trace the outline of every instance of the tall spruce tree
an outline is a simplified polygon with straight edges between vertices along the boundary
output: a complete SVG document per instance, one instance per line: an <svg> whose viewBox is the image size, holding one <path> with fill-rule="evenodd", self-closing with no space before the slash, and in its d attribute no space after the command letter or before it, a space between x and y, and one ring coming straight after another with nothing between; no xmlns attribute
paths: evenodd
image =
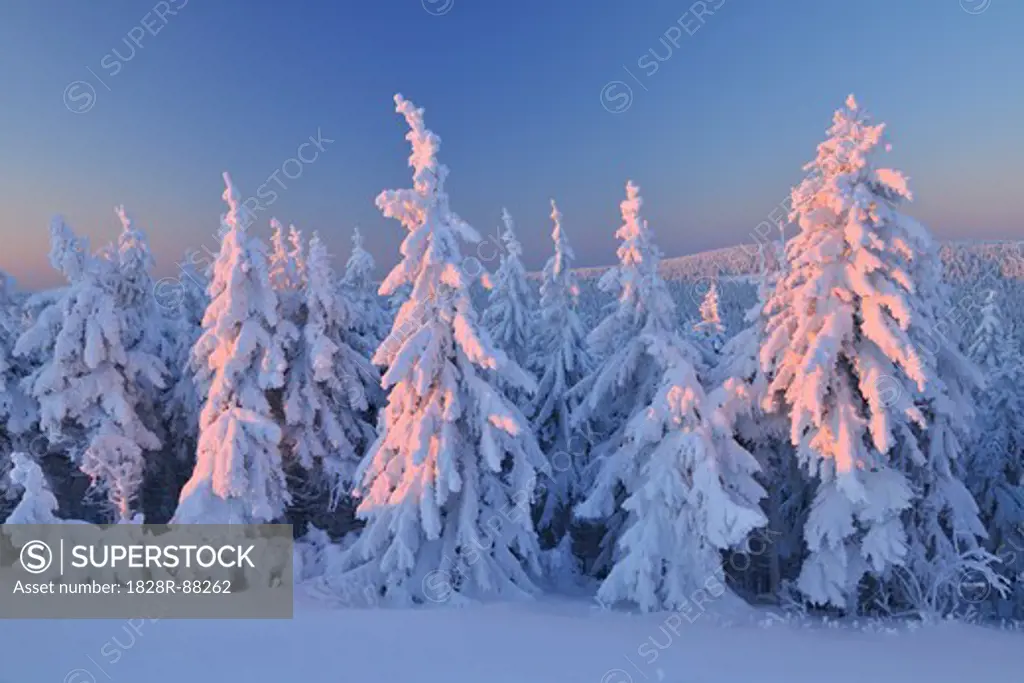
<svg viewBox="0 0 1024 683"><path fill-rule="evenodd" d="M440 139L424 126L423 111L397 94L395 104L411 129L406 136L412 146L413 189L384 191L376 201L384 215L399 220L409 232L401 247L403 258L384 281L380 292L387 297L408 284L411 293L399 310L391 333L375 354L374 362L387 368L382 384L390 392L380 425L383 430L361 466L358 515L367 522L357 542L332 564L328 584L351 599L405 603L456 598L520 595L535 592L529 573L538 571L538 545L529 511L537 474L547 466L525 417L489 378L493 372L514 387L533 388L531 378L494 345L480 325L469 294L469 280L461 265L460 240L477 241L477 233L450 210L444 184L449 170L436 160Z"/></svg>
<svg viewBox="0 0 1024 683"><path fill-rule="evenodd" d="M280 453L281 430L272 411L269 395L282 388L287 364L278 325L278 300L269 278L266 250L258 238L248 235L242 218L240 197L226 172L223 198L229 209L223 220L222 240L208 289L210 302L203 319L203 332L192 351L192 363L197 389L206 399L200 415L198 447L195 468L180 497L174 522L217 524L267 522L281 518L290 499Z"/></svg>
<svg viewBox="0 0 1024 683"><path fill-rule="evenodd" d="M513 220L507 209L502 209L503 230L501 236L503 247L499 267L495 273L488 306L483 315L483 321L493 340L518 364L525 365L535 332L535 307L534 296L521 260L522 248L515 233Z"/></svg>
<svg viewBox="0 0 1024 683"><path fill-rule="evenodd" d="M577 388L586 391L575 421L598 417L613 429L599 461L595 487L576 510L584 519L611 520L604 545L611 568L597 595L604 602L630 601L645 611L688 607L690 598L711 576L722 576L721 551L738 544L765 521L757 503L765 493L754 479L757 461L734 440L732 429L741 389L736 381L710 396L705 393L694 366L699 353L676 331L676 306L658 272L659 253L641 210L639 188L630 181L622 208L623 224L615 235L620 239L619 264L601 280L606 290L619 291L618 304L588 338L592 347L600 351L601 363Z"/></svg>
<svg viewBox="0 0 1024 683"><path fill-rule="evenodd" d="M370 355L385 338L390 328L391 318L377 291L378 287L373 278L376 266L373 257L364 247L364 239L358 227L353 230L352 248L341 283L342 295L356 307L351 322L352 330L360 339L364 339L370 346L366 349L360 349Z"/></svg>
<svg viewBox="0 0 1024 683"><path fill-rule="evenodd" d="M343 494L351 489L358 463L376 434L368 419L370 408L381 401L378 370L354 347L365 346L365 342L354 343L351 328L358 311L338 290L326 247L315 232L310 242L305 285L302 292L303 324L295 355L289 366L284 398L286 424L283 447L304 471L318 475L313 480L324 484L330 493L330 508L334 507Z"/></svg>
<svg viewBox="0 0 1024 683"><path fill-rule="evenodd" d="M875 166L874 159L883 143L883 125L874 125L852 96L839 111L803 182L792 191L792 215L801 230L787 245L789 269L768 303L767 339L761 353L762 366L773 371L768 400L775 410L789 415L790 437L802 465L819 486L803 532L808 551L797 585L811 602L857 609L858 587L865 576L890 583L899 600L919 606L953 596L955 574L965 566L990 574L985 558L977 553L983 531L975 503L957 475L962 440L973 411L968 397L978 375L949 339L934 335L947 300L936 250L926 229L900 212L901 204L911 198L905 177L899 171Z"/></svg>
<svg viewBox="0 0 1024 683"><path fill-rule="evenodd" d="M150 259L140 233L126 229L122 241L124 263L121 249L107 248L91 256L86 242L76 237L59 218L51 226L51 263L68 277L69 284L20 336L14 354L39 363L24 383L40 407L40 428L51 444L65 446L70 460L92 479L94 488L104 494L117 521L133 521L141 507L139 499L147 458L162 446L146 418L155 399L146 393L163 386L167 371L158 355L158 343L150 344L152 330L140 329L145 323L139 283L147 281Z"/></svg>
<svg viewBox="0 0 1024 683"><path fill-rule="evenodd" d="M530 359L530 367L540 380L531 410L535 431L549 462L551 473L544 485L542 507L538 525L549 536L548 541L557 545L568 531L573 506L582 498L584 491L582 479L587 453L585 440L574 434L571 424L572 403L568 393L591 369L591 361L586 348L584 328L577 312L580 289L572 267L575 257L562 224L562 215L552 199L552 210L554 254L548 259L543 269L540 299L539 329Z"/></svg>
<svg viewBox="0 0 1024 683"><path fill-rule="evenodd" d="M1004 618L1020 617L1024 612L1024 585L1017 578L1024 575L1024 361L1016 333L1006 323L999 304L1004 303L993 289L985 297L980 321L969 350L970 357L981 368L986 380L985 386L976 391L974 397L977 413L971 446L965 465L965 481L978 502L982 519L989 536L987 547L1001 562L996 568L1009 584L1014 584L1010 599L1005 600L995 591L988 592L996 614Z"/></svg>

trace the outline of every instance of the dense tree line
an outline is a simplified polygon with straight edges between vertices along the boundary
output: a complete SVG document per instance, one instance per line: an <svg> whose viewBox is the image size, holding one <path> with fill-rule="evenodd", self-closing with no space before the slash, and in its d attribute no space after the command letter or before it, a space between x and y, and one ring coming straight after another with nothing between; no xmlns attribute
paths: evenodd
<svg viewBox="0 0 1024 683"><path fill-rule="evenodd" d="M638 184L626 184L616 265L600 277L601 302L583 295L564 218L552 200L552 254L536 280L526 273L512 215L502 210L501 263L478 283L462 252L481 237L450 206L440 138L426 126L423 110L395 96L410 132L412 187L381 192L376 206L406 229L400 260L377 287L373 262L357 229L344 273L335 273L321 237L273 221L269 245L252 232L237 189L226 173L216 258L198 268L191 257L182 297L161 307L145 234L120 206L118 242L94 251L58 217L51 226L50 262L66 281L59 289L25 296L0 276L0 509L9 523L105 522L293 523L299 540L296 578L307 590L357 604L506 598L593 581L602 604L630 603L642 610L684 610L715 582L734 600L769 601L839 612L1020 618L1024 612L1024 392L1021 339L1003 293L993 285L955 297L930 232L904 212L913 195L904 174L884 166L885 130L850 96L790 196L792 238L762 239L752 277L703 276L696 287L666 280Z"/></svg>

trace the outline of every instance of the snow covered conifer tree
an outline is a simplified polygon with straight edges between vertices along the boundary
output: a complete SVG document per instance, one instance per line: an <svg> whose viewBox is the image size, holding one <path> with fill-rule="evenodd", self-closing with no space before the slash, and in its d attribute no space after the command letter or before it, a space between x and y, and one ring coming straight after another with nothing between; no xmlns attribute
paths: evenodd
<svg viewBox="0 0 1024 683"><path fill-rule="evenodd" d="M929 588L939 597L930 599L926 605L931 612L947 613L963 605L966 599L960 583L971 577L984 577L996 594L1005 595L1008 583L993 568L997 558L985 551L981 542L987 535L979 516L978 506L965 484L965 461L975 414L972 393L986 381L978 367L960 352L960 331L955 329L939 332L950 315L951 289L945 281L938 248L927 229L909 217L900 215L916 242L916 252L919 256L911 270L917 293L918 325L911 324L910 332L917 347L924 350L926 376L930 379L914 398L925 417L926 429L913 431L918 441L904 450L900 462L917 496L908 521L909 554L905 572L899 572L894 588L903 589L905 602L924 607L918 586ZM912 577L912 591L908 591L907 575ZM916 457L915 445L923 457Z"/></svg>
<svg viewBox="0 0 1024 683"><path fill-rule="evenodd" d="M287 239L287 245L283 227L277 219L271 219L272 234L271 239L272 250L269 261L269 276L271 284L277 294L282 316L298 326L299 310L301 306L303 284L304 256L300 235L294 226L290 227Z"/></svg>
<svg viewBox="0 0 1024 683"><path fill-rule="evenodd" d="M785 415L766 413L763 407L772 373L762 369L759 358L767 323L764 309L783 270L779 244L770 242L760 244L760 272L757 302L748 310L745 319L747 325L723 345L719 361L710 374L710 384L719 388L731 380L742 382L746 389L741 393L747 404L737 413L736 438L760 463L758 477L767 493L761 504L769 523L759 544L764 550L751 553L741 568L736 562L730 577L735 585L741 585L751 594L777 596L783 581L795 577L803 550L803 527L809 500L807 481L800 469L789 439L789 426Z"/></svg>
<svg viewBox="0 0 1024 683"><path fill-rule="evenodd" d="M385 339L390 326L390 316L382 303L372 276L376 267L373 257L363 246L363 237L358 227L353 230L352 243L352 251L347 263L341 286L343 294L356 307L350 323L355 333L372 344L372 349L366 349L368 355Z"/></svg>
<svg viewBox="0 0 1024 683"><path fill-rule="evenodd" d="M144 233L138 229L123 207L118 205L114 210L122 225L122 231L118 240L118 259L121 275L118 281L121 304L125 307L126 324L130 328L128 332L136 337L133 346L140 342L153 347L159 346L159 330L156 322L159 318L153 294L154 287L151 272L154 265L154 260Z"/></svg>
<svg viewBox="0 0 1024 683"><path fill-rule="evenodd" d="M370 361L353 347L349 330L356 312L338 291L326 247L315 232L309 244L306 285L303 292L304 322L297 354L289 366L284 398L286 425L283 448L306 471L317 471L326 481L333 506L344 492L349 490L361 457L375 436L374 428L367 420L367 413L374 403L380 402L379 374Z"/></svg>
<svg viewBox="0 0 1024 683"><path fill-rule="evenodd" d="M284 227L275 217L270 222L272 233L268 269L269 281L275 293L278 307L277 320L274 326L274 338L270 345L282 351L284 359L282 369L285 387L290 384L301 384L300 379L292 383L290 373L291 367L304 352L302 348L301 330L305 325L306 313L304 305L305 272L304 251L299 231L291 225L286 238ZM272 413L277 419L283 430L288 417L284 414L283 395L277 391L272 391L268 393ZM286 470L290 454L289 441L282 434L281 453ZM248 224L244 219L246 209L242 206L243 228L248 229Z"/></svg>
<svg viewBox="0 0 1024 683"><path fill-rule="evenodd" d="M964 469L966 483L977 501L989 537L987 546L1002 562L997 568L1012 584L1014 578L1024 571L1024 361L1017 341L1019 337L1005 325L996 291L989 291L982 309L980 322L968 354L982 368L987 384L974 394L978 410L973 443ZM1016 604L999 609L999 617L1020 616L1024 611L1024 585L1018 587L1015 594Z"/></svg>
<svg viewBox="0 0 1024 683"><path fill-rule="evenodd" d="M181 266L181 278L178 283L181 293L181 300L172 315L168 315L165 326L166 335L165 350L166 363L171 370L172 381L162 400L162 414L168 432L176 437L170 442L179 463L192 463L195 457L201 401L194 383L194 376L190 364L191 350L202 332L202 321L209 302L206 295L208 283L204 274L197 271L194 265L193 253L187 254Z"/></svg>
<svg viewBox="0 0 1024 683"><path fill-rule="evenodd" d="M146 374L138 375L136 389L138 396L136 411L144 425L164 442L166 438L161 420L163 394L170 372L167 365L169 351L166 344L166 319L158 306L152 274L154 259L144 232L138 228L121 205L114 208L122 226L117 246L119 277L116 278L118 307L123 320L124 347L130 358L159 359L159 382L151 382ZM154 460L155 454L147 462L144 472L147 490L165 490L172 485L173 470L163 462Z"/></svg>
<svg viewBox="0 0 1024 683"><path fill-rule="evenodd" d="M585 332L576 309L580 285L571 269L575 257L561 223L561 214L552 199L554 255L545 264L540 292L540 323L529 366L540 379L531 412L538 438L549 462L551 473L544 490L543 508L538 523L540 528L550 533L555 544L566 534L572 508L582 497L582 468L584 464L583 439L573 437L570 423L572 407L568 393L592 368L585 344Z"/></svg>
<svg viewBox="0 0 1024 683"><path fill-rule="evenodd" d="M69 283L74 283L84 274L89 258L89 244L87 238L77 237L61 217L57 216L52 221L50 227L51 246L49 257L52 267L63 274Z"/></svg>
<svg viewBox="0 0 1024 683"><path fill-rule="evenodd" d="M72 444L69 456L93 481L95 488L104 492L121 522L133 519L138 509L146 455L160 448L162 443L144 419L149 401L147 390L162 387L166 370L155 352L140 343L140 330L127 328L142 324L125 293L132 290L121 267L119 252L111 248L90 257L85 242L76 238L61 221L53 222L51 260L69 279L70 285L18 339L14 355L37 360L38 365L24 383L40 406L40 427L51 443L66 442Z"/></svg>
<svg viewBox="0 0 1024 683"><path fill-rule="evenodd" d="M490 294L489 304L482 318L492 338L517 364L524 365L535 333L533 293L521 261L522 249L514 230L514 223L507 209L502 209L503 230L502 237L504 249Z"/></svg>
<svg viewBox="0 0 1024 683"><path fill-rule="evenodd" d="M578 387L588 392L575 417L578 422L595 415L622 420L622 425L615 424L599 461L595 486L576 512L585 519L611 520L604 546L613 565L597 596L608 605L625 599L645 610L681 608L711 576L722 574L721 551L738 544L765 521L757 503L765 493L754 479L757 461L734 440L732 430L741 386L735 381L711 397L705 394L693 365L698 352L677 333L675 304L657 270L659 254L640 209L642 204L638 186L627 184L627 199L621 203L623 223L615 235L622 241L618 251L620 264L601 279L606 290L619 291L618 304L588 338L603 361Z"/></svg>
<svg viewBox="0 0 1024 683"><path fill-rule="evenodd" d="M271 218L270 223L271 228L270 251L268 262L268 274L272 285L276 291L298 290L298 280L296 268L290 257L283 225L275 218Z"/></svg>
<svg viewBox="0 0 1024 683"><path fill-rule="evenodd" d="M388 308L392 322L397 317L398 313L402 306L409 298L412 288L407 285L396 288L395 292L388 297Z"/></svg>
<svg viewBox="0 0 1024 683"><path fill-rule="evenodd" d="M267 393L283 387L286 362L278 333L278 299L270 283L265 247L257 238L248 236L242 219L240 197L226 172L223 198L228 206L221 244L209 286L210 303L203 319L203 332L193 349L192 364L200 394L207 397L200 416L197 462L192 476L182 491L174 523L262 523L281 518L290 499L279 453L281 431L272 413Z"/></svg>
<svg viewBox="0 0 1024 683"><path fill-rule="evenodd" d="M450 210L444 183L449 170L436 160L440 139L424 126L423 110L396 94L396 106L412 130L406 136L412 146L413 189L385 191L376 200L384 215L399 220L409 232L401 247L403 258L383 282L381 292L385 297L410 284L411 294L399 310L391 332L372 360L387 369L382 383L391 393L380 424L382 431L361 465L358 515L367 522L357 542L332 563L327 584L350 599L404 603L529 594L535 590L528 571L539 571L537 541L529 511L537 474L547 466L525 417L489 378L493 372L512 385L535 389L529 376L494 345L479 323L469 293L469 277L462 271L459 240L478 241L478 234Z"/></svg>
<svg viewBox="0 0 1024 683"><path fill-rule="evenodd" d="M760 405L767 393L769 375L762 369L760 361L760 348L764 338L767 321L765 309L778 280L782 275L782 264L769 256L776 252L776 246L771 243L760 245L759 253L760 273L757 282L757 302L746 312L745 319L747 325L724 344L721 354L722 358L720 363L709 376L714 384L721 384L730 378L740 379L751 389L750 395L755 408Z"/></svg>
<svg viewBox="0 0 1024 683"><path fill-rule="evenodd" d="M290 225L288 238L289 246L289 260L293 273L292 278L300 290L304 289L307 275L307 268L305 248L301 231L297 229L294 225Z"/></svg>
<svg viewBox="0 0 1024 683"><path fill-rule="evenodd" d="M622 242L617 251L619 265L606 271L598 283L598 288L617 299L608 305L607 314L587 335L587 351L592 361L592 369L568 393L573 404L572 429L586 433L594 445L590 458L592 467L584 473L584 488L590 490L595 473L594 468L621 447L627 421L653 399L661 373L652 363L639 363L645 352L639 337L643 327L656 327L668 334L675 329L675 305L657 270L660 253L639 213L641 202L638 189L631 182L627 187L627 202L621 203L625 223L615 234ZM589 571L597 575L611 568L615 551L615 542L625 518L623 510L619 510L600 520L607 528L602 549ZM691 348L694 362L699 362L700 352ZM577 512L580 517L601 516Z"/></svg>
<svg viewBox="0 0 1024 683"><path fill-rule="evenodd" d="M790 437L801 463L819 485L804 531L808 552L797 585L811 602L856 609L858 584L866 574L883 581L899 567L907 567L909 580L927 592L978 548L977 538L984 534L971 496L956 475L960 441L972 410L967 397L977 375L947 338L934 338L946 296L936 251L926 229L898 211L911 196L904 176L896 170L876 167L873 159L882 143L884 125L874 125L852 96L836 114L827 140L818 146L817 158L805 167L810 173L792 193L792 216L801 230L787 245L789 270L779 283L767 307L767 339L761 353L762 366L773 371L767 406L790 416ZM971 560L971 568L988 571L984 562ZM906 601L916 600L903 590Z"/></svg>
<svg viewBox="0 0 1024 683"><path fill-rule="evenodd" d="M32 323L24 329L19 325L15 326L10 307L6 307L7 316L3 316L4 324L0 334L6 333L12 335L7 340L7 379L6 392L19 391L30 403L34 413L26 426L33 425L38 422L38 402L35 397L29 375L34 371L33 366L43 365L52 354L54 342L63 322L63 308L61 303L68 293L67 288L59 288L35 295L25 302L27 318L30 310ZM60 216L52 220L49 228L51 243L49 258L52 267L64 276L69 285L75 284L83 277L89 252L88 239L76 237ZM16 389L12 389L10 384L12 369L16 364L27 372L17 382ZM11 293L10 280L4 279L5 293ZM59 436L52 432L51 442Z"/></svg>
<svg viewBox="0 0 1024 683"><path fill-rule="evenodd" d="M36 419L36 411L34 403L21 386L23 380L32 371L25 360L14 356L14 347L21 330L21 307L14 290L14 280L0 270L0 504L3 500L7 481L6 475L11 464L6 454L29 432Z"/></svg>
<svg viewBox="0 0 1024 683"><path fill-rule="evenodd" d="M617 251L619 265L605 272L597 285L601 290L616 297L616 301L609 305L608 313L587 336L588 349L597 366L572 391L582 400L574 415L574 423L592 422L612 425L612 431L621 428L637 409L637 404L646 404L654 394L660 374L654 367L636 365L635 359L642 354L643 348L638 339L640 331L646 327L656 327L669 335L675 328L675 304L657 270L660 254L645 220L640 215L641 200L638 187L629 182L627 186L627 199L621 206L625 223L615 234L622 241Z"/></svg>
<svg viewBox="0 0 1024 683"><path fill-rule="evenodd" d="M14 280L0 270L0 448L11 447L13 439L30 428L35 419L35 407L30 397L26 395L21 386L22 379L30 373L29 365L14 355L14 347L21 331L21 308L15 292ZM6 471L0 458L0 477Z"/></svg>
<svg viewBox="0 0 1024 683"><path fill-rule="evenodd" d="M23 492L19 502L3 524L22 524L41 525L59 523L63 521L56 517L58 502L52 492L44 474L39 465L30 455L17 451L11 455L12 468L8 476L12 484Z"/></svg>
<svg viewBox="0 0 1024 683"><path fill-rule="evenodd" d="M720 355L725 339L725 330L719 310L719 296L716 280L711 280L703 296L699 309L700 320L684 333L702 354L702 361L697 370L702 374L711 373L721 360ZM698 280L694 285L694 294L698 289L699 285L706 284L707 280Z"/></svg>
<svg viewBox="0 0 1024 683"><path fill-rule="evenodd" d="M701 320L694 325L694 330L702 340L707 343L711 351L717 354L721 349L725 329L721 321L719 313L719 295L716 281L712 281L699 308Z"/></svg>

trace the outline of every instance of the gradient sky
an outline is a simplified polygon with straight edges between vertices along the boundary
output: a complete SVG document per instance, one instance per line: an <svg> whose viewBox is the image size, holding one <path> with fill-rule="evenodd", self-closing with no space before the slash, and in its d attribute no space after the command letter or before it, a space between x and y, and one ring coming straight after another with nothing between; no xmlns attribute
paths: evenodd
<svg viewBox="0 0 1024 683"><path fill-rule="evenodd" d="M443 138L441 158L452 170L448 186L454 209L481 232L493 233L503 205L515 216L530 268L540 267L549 252L549 197L557 198L581 266L612 262L624 182L630 177L642 187L648 218L666 255L676 255L740 243L784 199L848 92L889 126L893 163L909 174L917 199L912 211L943 238L1024 238L1024 191L1019 162L1024 156L1024 3L1017 0L785 0L705 0L716 11L699 22L688 1L650 0L190 0L99 2L41 0L4 3L0 15L0 79L5 97L0 112L0 265L28 289L59 282L46 260L49 219L59 212L96 247L116 238L120 226L111 208L122 202L150 236L161 275L173 274L184 249L215 248L213 236L223 209L221 171L229 170L245 196L254 193L317 130L334 141L283 190L258 227L264 235L270 215L324 235L341 268L352 226L359 223L382 270L394 263L403 231L397 222L383 219L372 202L380 189L410 185L404 122L394 112L392 95L399 91L426 110L427 124ZM624 105L622 84L631 86L633 97L627 110L613 114L604 108ZM652 49L662 60L651 75Z"/></svg>

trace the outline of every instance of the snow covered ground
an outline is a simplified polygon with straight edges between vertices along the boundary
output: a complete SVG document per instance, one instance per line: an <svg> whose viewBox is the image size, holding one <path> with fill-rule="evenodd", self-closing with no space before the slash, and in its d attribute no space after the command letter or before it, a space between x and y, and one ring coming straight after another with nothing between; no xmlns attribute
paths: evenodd
<svg viewBox="0 0 1024 683"><path fill-rule="evenodd" d="M1024 679L1024 632L1008 632L954 623L924 626L905 623L887 630L876 625L856 627L774 621L765 611L728 623L706 612L691 623L668 614L636 615L602 610L590 601L550 598L534 604L491 604L464 608L335 610L301 599L293 621L25 621L0 623L0 683L183 683L349 683L642 683L649 680L673 683L1019 683Z"/></svg>

